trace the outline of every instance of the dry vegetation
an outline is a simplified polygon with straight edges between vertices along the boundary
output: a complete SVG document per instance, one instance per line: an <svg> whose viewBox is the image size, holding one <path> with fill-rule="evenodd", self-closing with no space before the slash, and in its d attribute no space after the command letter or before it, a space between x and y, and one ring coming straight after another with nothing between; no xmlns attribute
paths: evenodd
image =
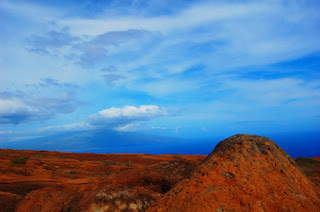
<svg viewBox="0 0 320 212"><path fill-rule="evenodd" d="M179 155L159 155L137 154L93 154L87 153L81 154L39 151L0 150L0 208L4 211L24 211L32 208L34 211L51 211L53 207L58 211L93 211L98 209L111 211L120 209L132 211L144 211L153 202L194 169L206 156L200 155L189 156Z"/></svg>

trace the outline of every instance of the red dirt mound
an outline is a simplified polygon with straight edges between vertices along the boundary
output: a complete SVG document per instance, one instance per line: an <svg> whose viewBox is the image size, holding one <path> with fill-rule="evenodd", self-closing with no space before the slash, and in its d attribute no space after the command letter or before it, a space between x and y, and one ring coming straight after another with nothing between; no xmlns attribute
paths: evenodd
<svg viewBox="0 0 320 212"><path fill-rule="evenodd" d="M320 192L315 186L298 167L295 162L288 154L272 141L264 137L249 135L235 135L219 143L211 154L191 173L189 177L181 181L161 198L146 210L149 211L256 211L320 211Z"/></svg>

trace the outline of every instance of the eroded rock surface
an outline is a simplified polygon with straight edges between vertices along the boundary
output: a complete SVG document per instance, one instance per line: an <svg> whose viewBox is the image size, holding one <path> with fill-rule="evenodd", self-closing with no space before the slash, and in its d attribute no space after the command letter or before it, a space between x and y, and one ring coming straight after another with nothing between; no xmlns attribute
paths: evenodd
<svg viewBox="0 0 320 212"><path fill-rule="evenodd" d="M320 195L319 190L307 177L300 169L292 158L287 153L271 140L264 137L249 135L235 135L219 143L211 154L186 178L181 181L148 209L149 212L154 211L320 211Z"/></svg>

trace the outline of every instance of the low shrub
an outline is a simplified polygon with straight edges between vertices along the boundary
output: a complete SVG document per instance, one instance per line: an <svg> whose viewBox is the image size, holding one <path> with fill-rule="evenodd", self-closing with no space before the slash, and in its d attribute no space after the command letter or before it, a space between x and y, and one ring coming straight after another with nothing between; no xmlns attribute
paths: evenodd
<svg viewBox="0 0 320 212"><path fill-rule="evenodd" d="M127 162L123 162L125 166L133 166L134 163L130 161L125 161Z"/></svg>
<svg viewBox="0 0 320 212"><path fill-rule="evenodd" d="M38 158L44 158L47 157L43 154L33 154L33 157Z"/></svg>
<svg viewBox="0 0 320 212"><path fill-rule="evenodd" d="M10 163L13 164L26 164L26 162L27 158L17 158L15 159L11 159Z"/></svg>
<svg viewBox="0 0 320 212"><path fill-rule="evenodd" d="M45 164L42 165L45 169L49 170L49 166Z"/></svg>
<svg viewBox="0 0 320 212"><path fill-rule="evenodd" d="M111 161L105 160L107 161L103 161L102 165L105 166L109 166L118 165L118 163Z"/></svg>

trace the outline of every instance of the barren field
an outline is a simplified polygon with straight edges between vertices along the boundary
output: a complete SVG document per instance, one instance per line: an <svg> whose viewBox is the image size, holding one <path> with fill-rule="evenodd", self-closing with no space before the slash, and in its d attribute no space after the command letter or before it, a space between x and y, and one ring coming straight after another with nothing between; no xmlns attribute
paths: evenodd
<svg viewBox="0 0 320 212"><path fill-rule="evenodd" d="M32 151L0 149L0 211L144 211L156 201L163 197L173 186L190 175L207 156L203 155L160 155L138 154L111 154L69 153L42 151ZM297 158L296 162L314 184L320 187L320 157L314 158Z"/></svg>
<svg viewBox="0 0 320 212"><path fill-rule="evenodd" d="M155 200L170 189L176 183L191 172L207 155L159 155L137 154L98 154L82 153L84 154L40 151L4 150L0 150L0 209L3 211L27 211L32 208L35 211L51 211L51 209L58 211L65 210L80 211L93 210L99 207L99 203L109 198L113 200L109 208L130 208L134 210L144 210Z"/></svg>

